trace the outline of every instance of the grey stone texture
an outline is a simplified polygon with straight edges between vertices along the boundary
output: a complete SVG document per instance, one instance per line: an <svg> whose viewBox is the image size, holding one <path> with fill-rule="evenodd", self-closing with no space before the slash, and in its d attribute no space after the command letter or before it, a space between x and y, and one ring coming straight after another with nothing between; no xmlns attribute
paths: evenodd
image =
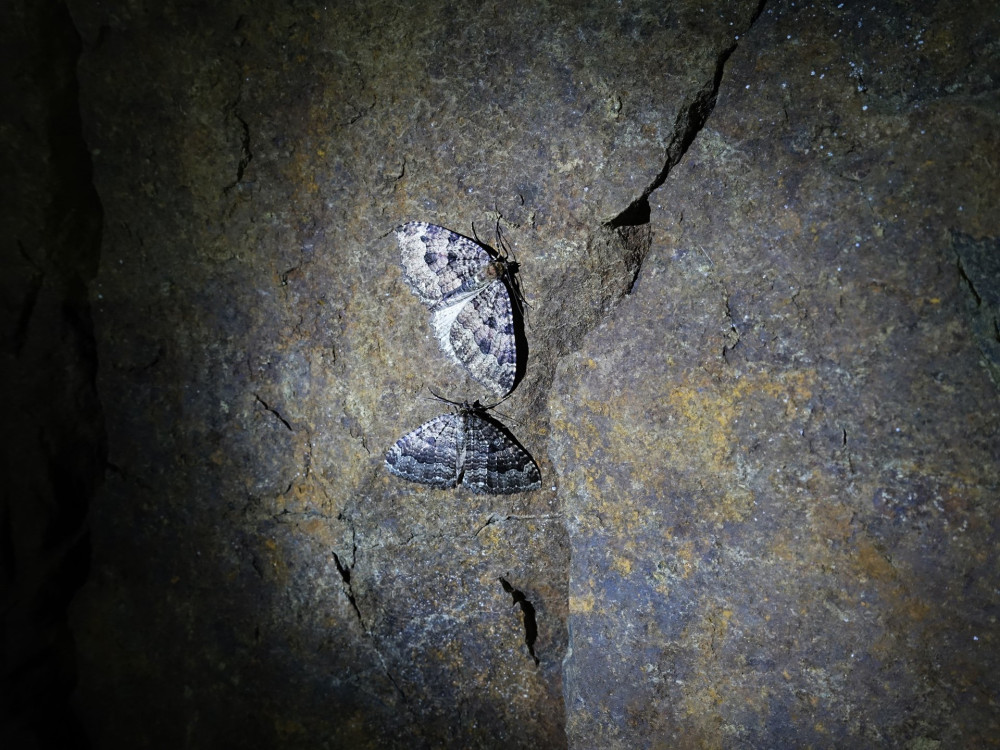
<svg viewBox="0 0 1000 750"><path fill-rule="evenodd" d="M996 245L998 178L991 165L998 141L996 8L952 14L944 7L842 8L769 5L728 63L715 110L663 187L651 196L654 239L631 296L559 368L550 396L550 459L558 470L571 548L569 621L572 635L565 677L569 744L582 747L986 747L998 737L997 619L998 396L964 309L972 296L956 256L955 231Z"/></svg>
<svg viewBox="0 0 1000 750"><path fill-rule="evenodd" d="M88 577L68 610L78 674L72 708L95 748L676 747L979 747L1000 736L1000 12L994 3L67 3L79 39L77 131L94 168L73 186L85 216L101 218L99 266L73 274L96 353L68 355L97 397L78 406L92 428L78 443L103 462L104 484L87 483L92 554ZM442 411L430 388L457 402L490 396L438 349L425 307L408 291L393 230L411 219L436 223L494 244L497 224L519 262L529 353L524 379L496 413L534 458L542 472L542 490L505 496L438 490L399 480L384 468L384 452L398 437ZM23 297L34 272L10 284ZM96 188L100 209L79 198Z"/></svg>

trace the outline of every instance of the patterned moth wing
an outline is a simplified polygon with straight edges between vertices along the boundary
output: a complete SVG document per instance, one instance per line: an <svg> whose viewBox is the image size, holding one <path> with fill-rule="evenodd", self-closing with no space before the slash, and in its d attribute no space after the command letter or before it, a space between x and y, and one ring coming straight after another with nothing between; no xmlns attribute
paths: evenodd
<svg viewBox="0 0 1000 750"><path fill-rule="evenodd" d="M465 414L466 453L464 467L463 483L475 493L506 494L535 490L541 488L541 476L538 467L530 455L505 428L485 413L485 409L476 402Z"/></svg>
<svg viewBox="0 0 1000 750"><path fill-rule="evenodd" d="M430 308L432 327L442 349L451 357L466 368L475 379L499 395L511 392L517 378L518 350L513 307L507 280L515 270L515 265L504 258L495 257L477 242L442 227L422 222L409 222L397 230L404 276L411 289Z"/></svg>
<svg viewBox="0 0 1000 750"><path fill-rule="evenodd" d="M450 488L462 483L475 493L506 494L540 489L541 483L540 472L532 457L504 427L486 414L486 408L477 402L458 405L458 412L438 416L400 438L387 452L385 462L390 472L408 480L441 488Z"/></svg>
<svg viewBox="0 0 1000 750"><path fill-rule="evenodd" d="M476 283L481 269L488 265L492 259L486 249L472 240L442 227L422 222L410 222L398 228L396 233L401 252L401 259L405 278L416 295L429 307L456 296L460 297L479 288L483 283Z"/></svg>
<svg viewBox="0 0 1000 750"><path fill-rule="evenodd" d="M465 451L464 423L457 414L442 414L403 436L387 451L385 462L390 472L405 479L440 488L454 487L458 482Z"/></svg>

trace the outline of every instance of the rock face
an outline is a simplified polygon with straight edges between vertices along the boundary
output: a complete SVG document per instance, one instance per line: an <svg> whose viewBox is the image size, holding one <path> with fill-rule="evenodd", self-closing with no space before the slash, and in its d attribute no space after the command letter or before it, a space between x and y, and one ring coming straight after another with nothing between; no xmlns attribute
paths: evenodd
<svg viewBox="0 0 1000 750"><path fill-rule="evenodd" d="M914 12L901 5L896 12L768 8L729 61L716 108L679 166L652 199L654 238L631 297L559 367L551 395L550 459L558 469L571 546L570 599L571 654L565 675L568 736L578 746L633 747L640 741L680 747L941 747L985 745L997 734L996 575L998 471L998 396L963 308L980 284L961 272L972 267L995 296L999 277L974 260L968 235L996 247L997 214L980 201L1000 186L976 154L997 152L997 99L985 60L945 83L939 76L953 61L952 37L989 45L979 20ZM956 115L969 126L962 139L953 138ZM981 291L983 316L991 304Z"/></svg>
<svg viewBox="0 0 1000 750"><path fill-rule="evenodd" d="M82 40L79 107L104 215L100 268L89 288L108 441L106 481L92 503L92 571L70 610L80 669L74 707L94 747L600 747L975 746L998 734L997 547L1000 446L996 353L998 198L998 15L992 3L802 8L800 3L437 4L233 3L104 6L72 0L68 9ZM393 230L407 220L430 221L491 242L499 230L520 264L530 354L523 382L497 411L542 470L542 490L500 497L411 485L385 471L383 452L400 436L442 411L428 390L461 402L489 395L441 353L422 305L402 281Z"/></svg>

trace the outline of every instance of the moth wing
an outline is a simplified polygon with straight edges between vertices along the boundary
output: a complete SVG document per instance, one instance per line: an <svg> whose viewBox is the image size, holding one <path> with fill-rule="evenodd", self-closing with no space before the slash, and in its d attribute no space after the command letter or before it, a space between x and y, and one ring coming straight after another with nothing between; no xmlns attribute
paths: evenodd
<svg viewBox="0 0 1000 750"><path fill-rule="evenodd" d="M476 380L501 396L513 390L517 372L517 346L514 320L510 295L503 281L496 280L477 294L458 304L435 311L432 315L432 325L442 347L448 354L465 367Z"/></svg>
<svg viewBox="0 0 1000 750"><path fill-rule="evenodd" d="M396 234L401 253L401 261L404 278L414 292L426 305L431 306L472 291L483 284L480 272L491 260L489 253L481 246L472 240L443 227L423 222L410 222L398 228Z"/></svg>
<svg viewBox="0 0 1000 750"><path fill-rule="evenodd" d="M475 493L498 494L508 494L540 489L541 477L539 469L531 456L505 428L488 416L472 413L465 415L466 451L462 483Z"/></svg>
<svg viewBox="0 0 1000 750"><path fill-rule="evenodd" d="M401 437L387 452L385 462L390 472L405 479L439 488L455 487L458 481L460 460L465 444L463 421L458 414L442 414Z"/></svg>

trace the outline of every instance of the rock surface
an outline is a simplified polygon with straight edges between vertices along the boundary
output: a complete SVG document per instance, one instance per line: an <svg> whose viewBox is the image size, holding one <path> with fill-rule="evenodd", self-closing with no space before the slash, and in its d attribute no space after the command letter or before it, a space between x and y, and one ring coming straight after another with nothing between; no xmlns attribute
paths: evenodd
<svg viewBox="0 0 1000 750"><path fill-rule="evenodd" d="M997 737L997 516L1000 407L963 308L972 295L958 264L955 231L995 246L997 179L981 155L997 152L996 56L960 66L957 79L942 81L942 71L956 65L954 39L982 50L997 29L973 14L966 20L939 7L917 12L901 4L894 10L768 7L729 62L716 109L678 168L653 198L654 240L630 299L561 364L552 391L550 458L559 470L571 545L570 602L571 652L565 676L569 744L582 747L928 747L987 746ZM1000 289L984 263L969 262L984 289ZM958 118L966 125L961 139L953 138Z"/></svg>
<svg viewBox="0 0 1000 750"><path fill-rule="evenodd" d="M95 747L597 747L954 746L982 744L997 734L997 542L1000 424L990 317L998 295L989 248L997 247L998 15L991 3L821 7L784 3L548 5L322 4L100 5L68 3L81 39L80 108L104 215L100 270L90 289L108 439L107 481L92 505L92 574L71 609L81 670L75 706ZM399 436L441 411L428 389L458 400L485 395L438 351L423 307L402 282L392 229L415 218L492 240L498 225L521 263L530 353L525 380L498 411L543 470L543 490L504 498L426 489L387 474L381 456Z"/></svg>

